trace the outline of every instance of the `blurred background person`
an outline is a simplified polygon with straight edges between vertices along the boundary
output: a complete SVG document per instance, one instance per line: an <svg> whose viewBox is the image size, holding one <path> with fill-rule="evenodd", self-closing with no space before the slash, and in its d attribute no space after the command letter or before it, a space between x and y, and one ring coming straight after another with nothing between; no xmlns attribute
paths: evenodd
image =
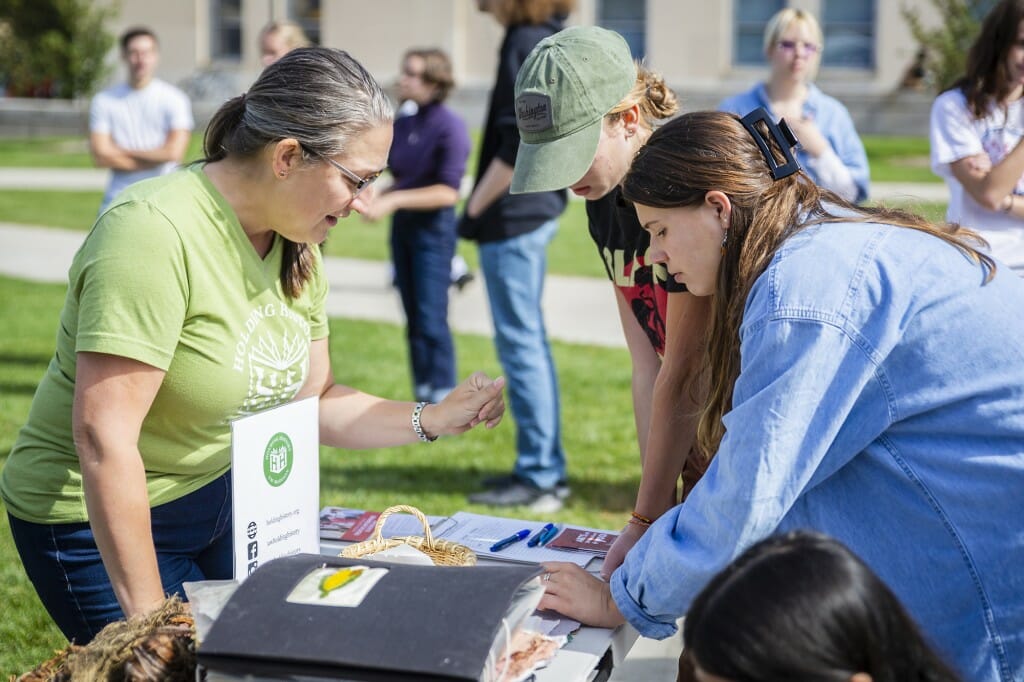
<svg viewBox="0 0 1024 682"><path fill-rule="evenodd" d="M155 77L159 59L159 45L155 33L148 28L138 27L127 30L120 38L121 57L127 67L128 80L96 94L91 103L89 118L89 145L95 166L112 169L112 173L100 207L101 214L119 192L134 182L170 172L184 159L194 124L190 100L181 90Z"/></svg>
<svg viewBox="0 0 1024 682"><path fill-rule="evenodd" d="M771 112L776 119L784 118L801 143L797 157L801 165L816 183L852 202L861 202L867 198L869 189L869 170L866 152L847 109L841 102L823 93L813 82L824 46L823 36L819 23L811 13L800 9L786 8L774 15L765 27L764 52L771 69L768 80L757 84L747 92L728 98L719 104L719 109L743 116L760 106Z"/></svg>
<svg viewBox="0 0 1024 682"><path fill-rule="evenodd" d="M297 48L309 46L311 42L300 25L294 22L282 20L269 22L260 32L259 43L262 64L264 68L272 64L289 52Z"/></svg>
<svg viewBox="0 0 1024 682"><path fill-rule="evenodd" d="M684 652L680 659L679 680L687 682L712 682L716 680L756 680L768 682L799 680L830 680L854 682L956 682L960 679L932 649L893 591L859 558L840 542L820 533L797 531L767 538L753 545L710 580L696 597L683 623Z"/></svg>
<svg viewBox="0 0 1024 682"><path fill-rule="evenodd" d="M953 88L939 95L932 107L930 133L932 170L946 181L951 194L946 216L948 221L976 229L988 241L991 253L1024 276L1024 196L1024 162L1024 105L1021 98L1024 91L1024 0L1004 0L991 10L984 20L979 34L968 54L966 74Z"/></svg>
<svg viewBox="0 0 1024 682"><path fill-rule="evenodd" d="M566 482L566 459L561 440L559 395L556 372L541 309L547 250L566 205L566 191L559 190L523 195L508 194L520 140L516 120L514 85L519 69L536 43L562 29L573 0L478 0L478 9L491 14L505 29L483 134L475 183L459 226L459 236L477 242L495 331L495 345L508 382L510 407L516 423L516 458L513 472L484 480L487 490L470 496L470 502L499 506L525 506L537 512L556 512L570 491Z"/></svg>
<svg viewBox="0 0 1024 682"><path fill-rule="evenodd" d="M456 365L454 345L448 322L448 290L451 279L451 264L457 242L455 209L470 147L470 140L464 121L444 103L454 85L451 62L446 54L437 48L410 50L404 54L398 86L399 99L415 103L415 113L397 118L388 163L394 182L375 197L363 216L372 221L392 214L390 245L395 279L406 317L409 353L416 401L440 402L456 384Z"/></svg>

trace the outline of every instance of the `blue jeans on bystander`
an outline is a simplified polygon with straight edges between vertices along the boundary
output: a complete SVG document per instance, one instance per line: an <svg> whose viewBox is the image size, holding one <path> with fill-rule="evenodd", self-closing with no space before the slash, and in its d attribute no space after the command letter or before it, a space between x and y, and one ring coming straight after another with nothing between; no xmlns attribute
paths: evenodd
<svg viewBox="0 0 1024 682"><path fill-rule="evenodd" d="M416 400L439 402L456 385L456 369L454 345L448 322L448 293L451 282L451 262L456 246L456 225L454 209L450 207L432 211L396 211L392 219L391 246L396 282L406 316L409 351Z"/></svg>
<svg viewBox="0 0 1024 682"><path fill-rule="evenodd" d="M546 333L541 305L546 266L546 248L557 231L557 220L551 220L532 232L503 240L479 244L480 264L485 280L495 331L495 343L507 384L510 409L517 425L515 474L542 490L550 490L565 479L566 462L560 435L560 404L555 367Z"/></svg>
<svg viewBox="0 0 1024 682"><path fill-rule="evenodd" d="M107 624L124 617L105 569L89 523L41 524L24 521L8 514L12 534L26 572L47 611L67 638L78 644L86 644ZM151 508L151 525L160 573L165 593L185 597L182 582L210 579L231 579L233 572L232 536L231 480L229 472L199 489L177 500Z"/></svg>

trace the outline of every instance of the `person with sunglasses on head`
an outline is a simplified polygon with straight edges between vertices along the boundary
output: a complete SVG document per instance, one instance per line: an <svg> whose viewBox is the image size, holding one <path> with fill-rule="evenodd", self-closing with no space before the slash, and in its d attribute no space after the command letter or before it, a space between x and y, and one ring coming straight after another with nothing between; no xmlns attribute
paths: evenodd
<svg viewBox="0 0 1024 682"><path fill-rule="evenodd" d="M632 208L623 204L619 185L636 153L646 141L657 124L677 113L677 98L660 76L634 60L626 41L618 34L600 27L571 27L538 43L521 68L516 83L516 110L521 139L511 186L513 194L566 188L585 199L589 230L614 288L618 313L632 361L632 395L642 474L633 514L604 560L601 573L609 576L651 522L678 502L677 485L682 473L686 495L706 465L699 457L688 458L694 440L696 404L687 384L695 370L708 312L707 300L687 295L685 286L672 280L663 266L650 263L649 236L642 228Z"/></svg>
<svg viewBox="0 0 1024 682"><path fill-rule="evenodd" d="M67 637L85 645L106 623L158 608L167 593L183 595L182 582L232 578L231 421L295 400L319 397L319 442L334 447L361 449L409 444L499 423L503 413L502 381L475 372L438 404L386 400L334 382L328 343L327 281L318 245L340 220L365 209L386 160L392 137L392 108L384 92L365 69L344 51L312 47L294 50L266 69L248 91L226 102L211 119L204 141L205 159L175 173L133 185L98 219L72 263L55 353L0 477L0 488L22 564L47 610Z"/></svg>
<svg viewBox="0 0 1024 682"><path fill-rule="evenodd" d="M699 415L698 444L711 463L686 500L656 520L605 584L572 564L548 564L547 594L539 604L587 624L615 626L628 619L645 637L671 636L704 585L749 546L774 533L806 528L832 536L862 558L894 592L939 652L965 680L1009 682L1024 679L1024 520L1019 511L1024 479L1024 317L1005 314L1024 307L1024 281L985 254L975 232L953 225L937 225L902 210L857 206L813 183L794 157L795 134L762 108L743 117L715 111L687 113L658 128L638 152L621 187L651 238L651 255L695 296L710 297L711 313L701 377L709 393Z"/></svg>
<svg viewBox="0 0 1024 682"><path fill-rule="evenodd" d="M470 140L464 121L444 103L454 84L450 60L442 50L432 49L412 49L404 54L398 88L399 99L416 104L416 113L396 118L395 139L390 152L388 164L394 183L376 195L363 215L371 221L392 214L390 245L395 279L405 313L415 399L439 402L456 384L456 364L454 344L448 321L448 291L457 239L455 209L470 147Z"/></svg>
<svg viewBox="0 0 1024 682"><path fill-rule="evenodd" d="M869 190L869 168L865 149L846 107L836 99L825 94L813 83L824 46L823 35L819 24L814 15L802 9L786 8L775 14L766 25L763 47L771 69L768 81L759 83L748 91L728 98L719 104L719 110L743 115L757 107L764 107L777 119L784 117L800 142L798 157L803 168L815 182L852 202L859 203L867 198Z"/></svg>
<svg viewBox="0 0 1024 682"><path fill-rule="evenodd" d="M979 231L989 244L991 253L1024 277L1024 98L1024 0L1004 0L992 8L983 21L981 29L968 54L966 73L952 88L939 95L932 106L930 132L932 170L946 181L951 195L946 214L947 220L968 226Z"/></svg>
<svg viewBox="0 0 1024 682"><path fill-rule="evenodd" d="M825 535L807 531L798 531L772 536L753 545L720 572L697 595L683 624L683 654L680 659L680 682L714 682L720 680L755 680L767 682L802 680L830 680L846 682L957 682L961 679L932 648L897 597L862 560L841 543Z"/></svg>

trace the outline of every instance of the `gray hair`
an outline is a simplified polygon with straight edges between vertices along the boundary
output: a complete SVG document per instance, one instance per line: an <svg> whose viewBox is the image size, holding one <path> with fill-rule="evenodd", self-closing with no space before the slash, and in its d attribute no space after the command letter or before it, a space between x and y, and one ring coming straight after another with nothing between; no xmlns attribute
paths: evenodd
<svg viewBox="0 0 1024 682"><path fill-rule="evenodd" d="M319 47L308 47L293 50L265 69L249 91L226 102L217 112L208 125L204 139L204 162L218 161L230 157L246 158L257 155L268 145L283 139L293 138L299 142L306 160L343 154L350 141L367 130L390 123L394 117L391 104L381 87L361 64L344 51ZM285 239L280 275L284 292L291 298L297 298L314 274L315 256L310 245L291 242Z"/></svg>
<svg viewBox="0 0 1024 682"><path fill-rule="evenodd" d="M392 106L382 88L363 66L344 51L320 47L308 47L293 50L265 69L247 93L231 99L220 108L208 125L204 140L205 161L215 161L231 156L247 157L257 154L267 145L286 138L296 138L305 151L321 157L343 154L349 141L366 130L392 122L393 116Z"/></svg>

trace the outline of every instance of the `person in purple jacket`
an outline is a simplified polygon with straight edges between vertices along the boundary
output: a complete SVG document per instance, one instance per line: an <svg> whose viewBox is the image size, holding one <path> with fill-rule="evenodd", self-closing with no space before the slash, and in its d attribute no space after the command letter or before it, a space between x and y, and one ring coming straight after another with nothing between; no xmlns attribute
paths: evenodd
<svg viewBox="0 0 1024 682"><path fill-rule="evenodd" d="M416 401L440 402L456 384L454 344L447 319L451 263L456 247L456 228L455 207L470 148L470 141L464 121L443 103L454 85L450 60L442 50L430 48L409 50L404 56L398 87L400 99L413 102L417 107L416 113L396 119L388 164L395 183L377 195L364 217L372 221L392 213L391 247L395 278L407 320L407 335Z"/></svg>

